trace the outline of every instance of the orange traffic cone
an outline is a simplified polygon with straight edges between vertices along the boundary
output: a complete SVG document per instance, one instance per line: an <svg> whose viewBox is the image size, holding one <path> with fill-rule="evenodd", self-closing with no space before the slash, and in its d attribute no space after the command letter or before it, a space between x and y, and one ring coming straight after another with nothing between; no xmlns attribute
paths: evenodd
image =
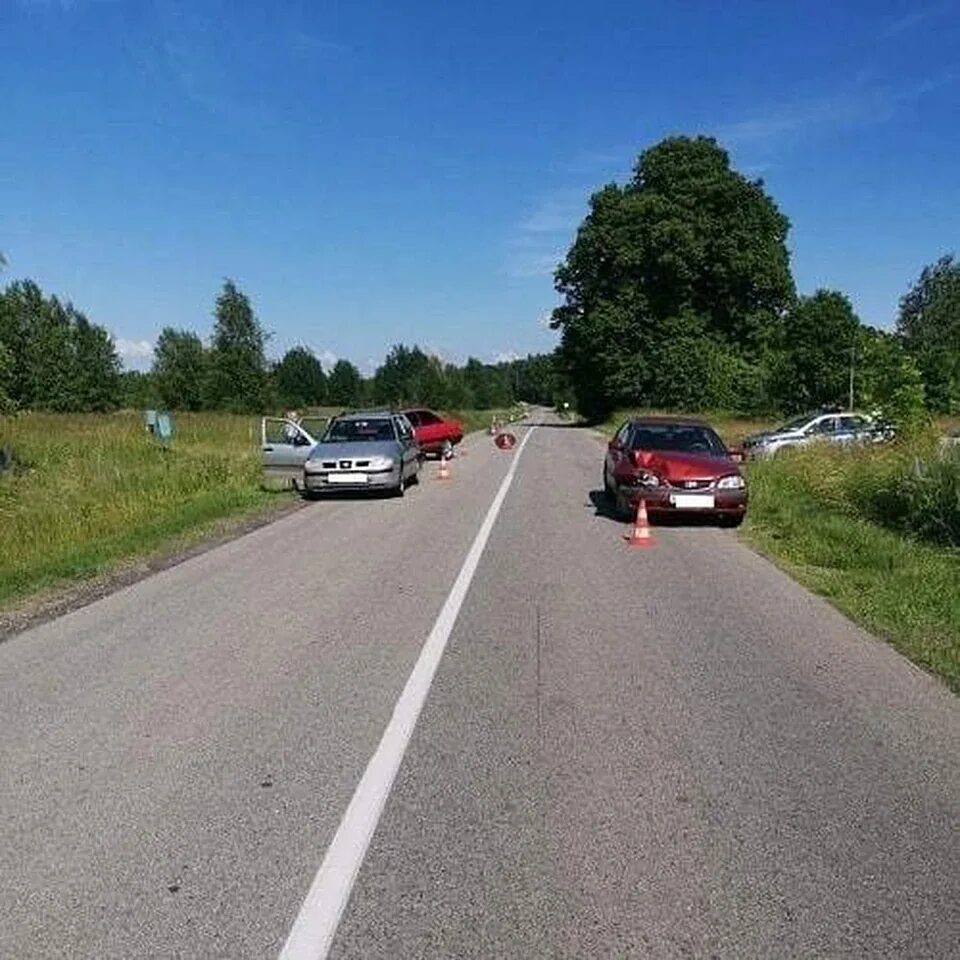
<svg viewBox="0 0 960 960"><path fill-rule="evenodd" d="M650 530L646 508L645 500L641 499L638 504L637 513L634 526L630 536L624 538L630 547L646 547L655 545L656 541L652 536Z"/></svg>
<svg viewBox="0 0 960 960"><path fill-rule="evenodd" d="M439 468L436 477L437 480L447 480L451 478L451 473L448 460L441 455L439 459Z"/></svg>

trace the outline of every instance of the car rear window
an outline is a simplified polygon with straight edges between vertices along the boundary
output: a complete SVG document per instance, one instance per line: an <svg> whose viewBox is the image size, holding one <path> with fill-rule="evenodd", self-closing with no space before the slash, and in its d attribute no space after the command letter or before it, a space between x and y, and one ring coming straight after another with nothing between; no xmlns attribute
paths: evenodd
<svg viewBox="0 0 960 960"><path fill-rule="evenodd" d="M631 448L651 451L726 454L726 448L716 433L708 427L686 424L642 424L634 424L631 435Z"/></svg>

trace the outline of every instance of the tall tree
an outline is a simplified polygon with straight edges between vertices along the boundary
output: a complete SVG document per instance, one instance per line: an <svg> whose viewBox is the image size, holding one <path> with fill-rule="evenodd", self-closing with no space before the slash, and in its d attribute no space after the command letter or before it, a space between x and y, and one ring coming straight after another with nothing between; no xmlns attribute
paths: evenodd
<svg viewBox="0 0 960 960"><path fill-rule="evenodd" d="M443 406L447 402L444 365L438 358L429 356L417 346L409 348L402 344L394 346L374 375L374 395L376 402L383 404L424 404L430 406Z"/></svg>
<svg viewBox="0 0 960 960"><path fill-rule="evenodd" d="M155 345L152 371L155 388L163 405L171 409L192 411L201 409L204 404L204 392L208 374L208 358L200 337L193 332L166 327L161 332Z"/></svg>
<svg viewBox="0 0 960 960"><path fill-rule="evenodd" d="M550 404L555 401L559 387L559 371L555 354L532 354L524 358L513 361L510 365L516 399L539 404Z"/></svg>
<svg viewBox="0 0 960 960"><path fill-rule="evenodd" d="M137 370L123 371L120 375L120 405L125 409L141 410L147 408L153 408L163 403L156 386L156 381L153 373L145 373Z"/></svg>
<svg viewBox="0 0 960 960"><path fill-rule="evenodd" d="M10 412L15 406L12 394L13 370L13 357L11 351L0 340L0 414Z"/></svg>
<svg viewBox="0 0 960 960"><path fill-rule="evenodd" d="M925 381L927 400L932 409L946 412L960 410L960 264L951 256L944 256L934 264L924 267L918 280L901 301L897 329L921 370Z"/></svg>
<svg viewBox="0 0 960 960"><path fill-rule="evenodd" d="M510 406L513 401L512 378L509 366L505 364L501 367L484 364L476 358L470 357L463 369L463 375L467 386L473 398L476 409L492 409Z"/></svg>
<svg viewBox="0 0 960 960"><path fill-rule="evenodd" d="M347 360L341 359L334 364L327 381L327 396L330 403L336 405L351 406L362 402L362 380L359 370Z"/></svg>
<svg viewBox="0 0 960 960"><path fill-rule="evenodd" d="M0 338L13 354L14 370L12 381L13 397L21 406L61 410L76 409L73 387L75 367L69 315L56 298L45 298L39 286L31 281L21 281L11 284L4 293L2 310L0 314Z"/></svg>
<svg viewBox="0 0 960 960"><path fill-rule="evenodd" d="M801 297L786 317L784 337L784 351L777 373L777 390L783 410L793 412L810 409L825 404L847 404L852 353L860 342L861 325L847 297L840 292L820 289L813 296Z"/></svg>
<svg viewBox="0 0 960 960"><path fill-rule="evenodd" d="M12 283L0 296L0 339L10 356L12 369L8 375L8 391L10 398L20 406L62 411L111 409L119 400L119 362L112 339L105 329L91 322L70 303L63 304L55 297L46 297L38 286L30 280Z"/></svg>
<svg viewBox="0 0 960 960"><path fill-rule="evenodd" d="M237 411L258 411L268 406L269 386L264 349L267 336L255 315L249 300L231 280L226 280L216 302L214 331L212 339L207 387L207 398L210 406Z"/></svg>
<svg viewBox="0 0 960 960"><path fill-rule="evenodd" d="M702 334L753 362L780 336L782 316L795 297L786 244L789 223L759 182L749 180L731 168L728 155L712 138L674 137L661 142L639 156L632 180L623 187L611 183L592 196L589 211L565 260L556 273L556 285L565 302L553 313L552 325L562 330L561 360L570 377L582 411L589 416L601 415L617 404L655 403L659 371L652 360L657 351L667 349L677 323L700 325Z"/></svg>
<svg viewBox="0 0 960 960"><path fill-rule="evenodd" d="M121 364L116 352L113 339L105 329L89 322L85 315L68 304L68 312L72 319L75 371L75 384L74 389L76 410L105 411L115 408L120 403L120 378Z"/></svg>
<svg viewBox="0 0 960 960"><path fill-rule="evenodd" d="M302 346L289 349L274 368L274 379L281 402L288 407L297 407L322 404L326 398L326 378L320 362L310 350Z"/></svg>
<svg viewBox="0 0 960 960"><path fill-rule="evenodd" d="M896 425L901 436L926 426L930 417L925 408L925 393L923 379L915 360L904 348L901 337L865 326L860 332L856 353L855 392L857 404L885 421Z"/></svg>

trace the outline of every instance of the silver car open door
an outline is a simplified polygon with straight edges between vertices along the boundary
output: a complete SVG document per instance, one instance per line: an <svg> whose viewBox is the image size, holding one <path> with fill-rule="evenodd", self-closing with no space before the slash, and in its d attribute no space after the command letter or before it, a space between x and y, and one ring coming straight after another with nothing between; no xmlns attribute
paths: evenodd
<svg viewBox="0 0 960 960"><path fill-rule="evenodd" d="M303 465L317 441L315 437L296 421L283 418L264 417L261 422L261 441L264 484L268 486L294 487L300 489Z"/></svg>

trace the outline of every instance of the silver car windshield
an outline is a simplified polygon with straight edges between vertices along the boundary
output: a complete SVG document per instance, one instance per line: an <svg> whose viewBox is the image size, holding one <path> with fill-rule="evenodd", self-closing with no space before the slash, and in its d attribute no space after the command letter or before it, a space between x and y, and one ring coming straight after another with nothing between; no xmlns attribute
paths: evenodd
<svg viewBox="0 0 960 960"><path fill-rule="evenodd" d="M806 426L816 415L806 414L789 421L777 428L776 432L794 432Z"/></svg>
<svg viewBox="0 0 960 960"><path fill-rule="evenodd" d="M354 419L346 420L334 420L329 426L320 442L326 443L364 442L394 440L395 436L393 424L389 418L376 418L367 420Z"/></svg>

